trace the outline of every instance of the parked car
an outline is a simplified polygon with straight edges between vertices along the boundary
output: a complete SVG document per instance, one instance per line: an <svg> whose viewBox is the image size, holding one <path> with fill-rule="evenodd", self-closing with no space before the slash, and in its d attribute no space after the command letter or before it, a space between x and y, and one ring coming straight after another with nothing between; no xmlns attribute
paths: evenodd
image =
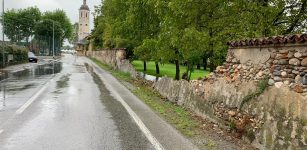
<svg viewBox="0 0 307 150"><path fill-rule="evenodd" d="M38 59L37 58L33 52L28 52L28 58L29 62L32 62L37 63Z"/></svg>

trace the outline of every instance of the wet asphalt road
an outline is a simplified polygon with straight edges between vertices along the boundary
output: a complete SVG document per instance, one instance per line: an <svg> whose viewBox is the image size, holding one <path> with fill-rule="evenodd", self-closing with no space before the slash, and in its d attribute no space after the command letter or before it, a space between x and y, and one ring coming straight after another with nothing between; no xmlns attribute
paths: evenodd
<svg viewBox="0 0 307 150"><path fill-rule="evenodd" d="M71 55L66 55L58 62L54 62L36 66L32 69L16 73L11 73L7 74L7 79L0 81L0 95L1 99L0 104L0 150L93 150L142 149L155 149L152 143L140 128L124 107L118 100L114 94L115 93L125 94L124 98L135 112L142 120L151 132L152 136L156 138L166 149L196 149L193 145L186 140L176 131L135 98L112 77L102 70L98 70L89 60L83 57L77 58ZM112 86L119 86L114 88L106 85L108 80ZM5 95L5 104L2 96Z"/></svg>

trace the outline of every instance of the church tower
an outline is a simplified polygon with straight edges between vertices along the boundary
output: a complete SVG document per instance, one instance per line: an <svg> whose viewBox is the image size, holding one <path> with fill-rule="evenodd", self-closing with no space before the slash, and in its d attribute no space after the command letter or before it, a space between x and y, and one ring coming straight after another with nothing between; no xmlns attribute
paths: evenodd
<svg viewBox="0 0 307 150"><path fill-rule="evenodd" d="M83 0L83 5L80 7L79 12L79 22L78 37L78 41L80 41L84 39L84 38L90 34L90 10L87 4L86 5L86 0Z"/></svg>

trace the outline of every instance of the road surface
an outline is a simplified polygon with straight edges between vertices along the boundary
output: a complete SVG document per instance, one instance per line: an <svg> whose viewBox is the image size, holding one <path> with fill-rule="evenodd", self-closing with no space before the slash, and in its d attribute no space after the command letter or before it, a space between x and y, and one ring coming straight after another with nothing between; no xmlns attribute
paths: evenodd
<svg viewBox="0 0 307 150"><path fill-rule="evenodd" d="M99 150L136 149L140 150L153 149L198 149L157 115L147 106L136 97L109 73L99 68L88 59L84 57L76 57L72 55L65 55L60 61L56 62L52 61L46 64L33 65L32 69L18 72L8 73L6 78L0 82L0 95L1 99L0 104L0 150Z"/></svg>

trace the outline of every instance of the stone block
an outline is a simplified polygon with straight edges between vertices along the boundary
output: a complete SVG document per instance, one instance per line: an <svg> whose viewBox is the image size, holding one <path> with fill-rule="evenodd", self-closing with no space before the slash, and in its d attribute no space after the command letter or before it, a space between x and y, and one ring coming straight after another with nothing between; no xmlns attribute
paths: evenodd
<svg viewBox="0 0 307 150"><path fill-rule="evenodd" d="M303 85L307 85L307 76L305 74L302 78L302 83Z"/></svg>
<svg viewBox="0 0 307 150"><path fill-rule="evenodd" d="M294 52L290 51L287 56L289 57L287 58L293 58L294 56Z"/></svg>
<svg viewBox="0 0 307 150"><path fill-rule="evenodd" d="M287 72L283 71L282 73L281 71L281 76L285 78L286 76L287 78Z"/></svg>
<svg viewBox="0 0 307 150"><path fill-rule="evenodd" d="M297 84L297 86L296 84L293 88L293 90L298 93L303 93L303 87Z"/></svg>
<svg viewBox="0 0 307 150"><path fill-rule="evenodd" d="M283 80L279 77L274 77L274 81L277 82L279 82Z"/></svg>
<svg viewBox="0 0 307 150"><path fill-rule="evenodd" d="M268 84L271 86L275 84L275 81L273 79L269 79Z"/></svg>
<svg viewBox="0 0 307 150"><path fill-rule="evenodd" d="M279 50L279 53L284 54L288 53L290 51L286 50Z"/></svg>
<svg viewBox="0 0 307 150"><path fill-rule="evenodd" d="M279 71L275 70L273 73L274 76L281 76L281 71Z"/></svg>
<svg viewBox="0 0 307 150"><path fill-rule="evenodd" d="M302 79L300 75L297 75L295 78L295 83L300 84L302 83Z"/></svg>
<svg viewBox="0 0 307 150"><path fill-rule="evenodd" d="M299 52L296 52L294 55L294 57L299 58L303 57L301 56L303 55Z"/></svg>
<svg viewBox="0 0 307 150"><path fill-rule="evenodd" d="M277 54L275 58L278 59L284 59L288 58L287 54Z"/></svg>
<svg viewBox="0 0 307 150"><path fill-rule="evenodd" d="M276 88L280 88L283 84L283 82L276 82L275 85Z"/></svg>
<svg viewBox="0 0 307 150"><path fill-rule="evenodd" d="M278 62L279 65L288 65L289 63L288 59L280 59ZM307 65L307 59L306 61L306 67Z"/></svg>
<svg viewBox="0 0 307 150"><path fill-rule="evenodd" d="M300 65L300 60L296 58L293 58L289 60L289 64L292 65Z"/></svg>
<svg viewBox="0 0 307 150"><path fill-rule="evenodd" d="M301 61L301 65L305 67L307 67L307 58L305 58Z"/></svg>

